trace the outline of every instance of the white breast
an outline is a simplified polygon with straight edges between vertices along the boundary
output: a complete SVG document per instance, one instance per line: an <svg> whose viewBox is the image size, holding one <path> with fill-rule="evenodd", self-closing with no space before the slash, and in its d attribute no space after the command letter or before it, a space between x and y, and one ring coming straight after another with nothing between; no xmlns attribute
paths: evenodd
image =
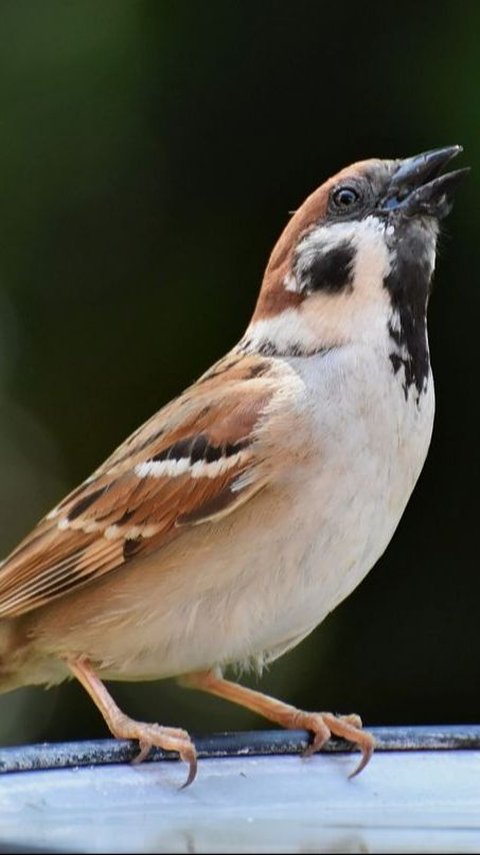
<svg viewBox="0 0 480 855"><path fill-rule="evenodd" d="M431 435L434 409L433 383L431 377L418 405L413 394L406 400L399 374L395 375L386 354L363 345L334 349L327 354L290 360L290 395L285 395L285 383L279 394L278 413L282 413L283 437L275 452L288 460L280 478L239 509L216 524L195 526L157 554L119 571L109 583L108 611L101 613L102 600L86 588L76 596L82 598L81 648L98 664L101 675L126 679L168 676L226 663L271 660L299 641L357 586L386 548L406 506L425 459ZM68 634L74 648L77 628L60 624L63 641ZM118 628L123 622L124 630L120 637Z"/></svg>
<svg viewBox="0 0 480 855"><path fill-rule="evenodd" d="M419 401L413 389L406 400L401 376L394 374L383 350L362 352L359 345L326 354L321 367L315 364L316 358L303 360L298 369L304 380L310 413L310 440L313 451L297 499L296 520L311 548L303 555L300 578L304 585L305 599L300 608L305 617L310 603L313 624L317 623L355 588L385 550L399 522L425 461L431 437L434 413L434 391L432 375Z"/></svg>

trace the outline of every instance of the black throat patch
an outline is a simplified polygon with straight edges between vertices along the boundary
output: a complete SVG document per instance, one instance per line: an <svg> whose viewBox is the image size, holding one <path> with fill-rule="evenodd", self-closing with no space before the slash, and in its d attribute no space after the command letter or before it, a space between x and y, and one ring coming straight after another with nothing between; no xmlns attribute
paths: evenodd
<svg viewBox="0 0 480 855"><path fill-rule="evenodd" d="M389 356L395 375L404 367L403 387L406 400L411 387L415 388L418 403L421 394L425 391L430 370L430 364L427 335L426 314L432 271L432 266L424 229L414 226L409 228L396 245L396 252L390 273L384 280L384 285L390 295L394 320L389 326L389 334L395 346Z"/></svg>

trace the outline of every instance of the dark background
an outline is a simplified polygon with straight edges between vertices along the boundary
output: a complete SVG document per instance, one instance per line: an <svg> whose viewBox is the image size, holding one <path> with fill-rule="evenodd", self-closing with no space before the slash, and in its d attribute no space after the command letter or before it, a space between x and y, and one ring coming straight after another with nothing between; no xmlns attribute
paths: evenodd
<svg viewBox="0 0 480 855"><path fill-rule="evenodd" d="M430 333L438 402L434 440L421 480L390 548L356 593L298 648L273 666L260 686L306 708L358 711L367 723L465 722L479 720L478 425L478 186L479 164L480 4L359 2L143 0L2 0L0 20L0 554L5 554L68 489L85 477L135 427L189 383L237 341L249 320L269 250L292 211L317 184L349 162L366 157L410 155L439 145L462 143L466 151L459 164L474 166L443 236L430 317ZM81 689L73 683L47 692L29 688L0 698L0 740L4 742L105 735L103 721ZM182 691L167 682L147 685L117 684L114 695L131 715L200 731L261 726L257 718L215 699Z"/></svg>

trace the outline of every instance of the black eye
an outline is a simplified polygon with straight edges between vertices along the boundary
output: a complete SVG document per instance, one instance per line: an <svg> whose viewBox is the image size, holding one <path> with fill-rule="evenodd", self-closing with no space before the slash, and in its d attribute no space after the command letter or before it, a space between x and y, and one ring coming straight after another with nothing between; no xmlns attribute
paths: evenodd
<svg viewBox="0 0 480 855"><path fill-rule="evenodd" d="M344 186L334 191L332 198L335 206L340 209L347 209L352 207L360 200L360 195L358 191L352 187Z"/></svg>

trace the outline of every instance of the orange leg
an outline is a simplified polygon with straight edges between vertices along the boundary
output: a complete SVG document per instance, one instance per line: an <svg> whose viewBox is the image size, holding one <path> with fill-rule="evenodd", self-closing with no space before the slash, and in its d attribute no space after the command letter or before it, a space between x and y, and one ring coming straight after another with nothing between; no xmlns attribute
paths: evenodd
<svg viewBox="0 0 480 855"><path fill-rule="evenodd" d="M184 787L188 786L195 778L197 767L196 750L187 732L183 730L159 725L135 721L126 715L119 709L101 681L97 676L88 661L84 657L66 660L69 668L85 689L103 716L107 725L114 736L119 739L135 739L139 741L140 747L140 753L134 762L138 763L144 760L151 748L155 746L166 750L177 751L182 759L189 764L189 773Z"/></svg>
<svg viewBox="0 0 480 855"><path fill-rule="evenodd" d="M362 759L350 777L358 774L368 764L374 749L374 738L367 732L362 730L362 723L360 717L354 714L346 716L336 716L331 713L315 713L301 711L292 706L261 693L216 676L214 672L200 672L187 675L181 678L182 685L202 690L238 704L288 729L306 729L313 732L313 741L304 754L308 756L321 749L332 734L357 744L362 752Z"/></svg>

